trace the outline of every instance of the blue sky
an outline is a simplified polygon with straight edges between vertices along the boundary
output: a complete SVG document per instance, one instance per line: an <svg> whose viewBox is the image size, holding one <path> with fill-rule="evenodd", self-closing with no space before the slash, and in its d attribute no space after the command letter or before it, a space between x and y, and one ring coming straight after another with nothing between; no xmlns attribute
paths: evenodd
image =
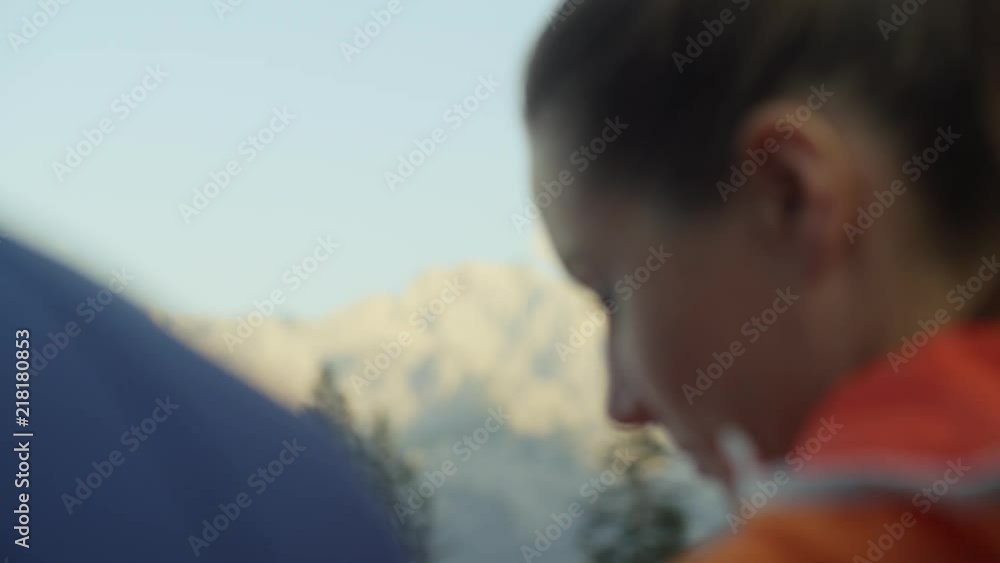
<svg viewBox="0 0 1000 563"><path fill-rule="evenodd" d="M522 263L535 261L532 232L517 232L509 216L525 211L529 187L529 154L519 112L523 66L534 37L544 25L553 3L530 1L399 0L402 10L348 63L342 49L390 0L340 2L248 0L220 17L212 0L146 3L121 0L72 0L28 39L22 17L44 22L38 0L11 0L0 5L0 96L6 108L0 119L0 227L99 279L124 266L133 275L132 298L180 312L239 316L280 284L282 273L311 254L317 236L330 237L342 245L282 308L286 315L319 315L372 293L399 290L424 269L472 260ZM385 173L439 127L448 137L395 193L387 187ZM204 210L187 222L179 209L232 160L241 170ZM68 163L65 147L87 142L83 130L100 129L102 122L110 132L76 168L58 178L52 162ZM244 141L272 124L273 111L285 109L295 117L249 162ZM481 77L500 83L458 127L444 112L474 94ZM142 101L118 99L137 88ZM148 68L159 69L160 79L145 79Z"/></svg>

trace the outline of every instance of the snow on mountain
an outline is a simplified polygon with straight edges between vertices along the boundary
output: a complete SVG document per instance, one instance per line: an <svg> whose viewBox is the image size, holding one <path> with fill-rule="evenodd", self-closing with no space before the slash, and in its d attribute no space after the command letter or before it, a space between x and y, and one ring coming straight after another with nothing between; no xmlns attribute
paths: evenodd
<svg viewBox="0 0 1000 563"><path fill-rule="evenodd" d="M587 312L597 307L582 291L563 280L544 276L523 267L474 263L451 270L431 270L420 277L401 295L378 295L316 320L268 319L240 344L228 346L224 335L240 336L236 320L170 316L158 311L152 317L196 349L227 366L276 399L292 407L308 404L322 364L335 365L346 394L359 416L385 409L397 425L407 426L426 413L428 405L459 398L457 394L469 380L479 381L490 404L508 406L513 427L519 432L542 435L564 428L596 430L603 427L603 331L599 331L563 363L555 344L568 341L572 330L588 322Z"/></svg>
<svg viewBox="0 0 1000 563"><path fill-rule="evenodd" d="M332 365L358 423L365 426L380 412L388 415L403 447L427 473L425 492L430 490L440 547L447 561L508 561L521 559L520 545L532 542L536 530L552 523L549 516L579 497L579 488L601 469L597 461L614 434L603 413L604 381L603 326L562 360L556 343L568 343L572 332L586 324L597 305L588 295L561 278L546 276L522 266L468 264L452 269L435 269L422 274L402 295L377 295L316 320L268 319L239 345L225 335L239 335L237 321L205 318L175 318L158 312L152 316L193 347L234 370L253 385L293 408L308 405L323 365ZM544 557L553 562L579 560L570 530ZM455 470L440 484L437 472L451 462Z"/></svg>

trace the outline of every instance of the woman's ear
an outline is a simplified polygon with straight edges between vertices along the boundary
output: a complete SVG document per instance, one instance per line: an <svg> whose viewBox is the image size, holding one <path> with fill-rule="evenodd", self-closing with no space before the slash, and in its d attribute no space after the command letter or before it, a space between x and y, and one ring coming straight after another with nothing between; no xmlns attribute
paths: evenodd
<svg viewBox="0 0 1000 563"><path fill-rule="evenodd" d="M737 197L742 199L752 233L769 251L797 261L807 276L815 276L849 253L853 244L845 234L844 226L852 221L852 214L861 200L860 177L847 142L826 117L818 112L812 112L808 120L800 120L802 106L786 103L775 103L751 112L736 138L734 168L729 170L736 176L738 171L746 180Z"/></svg>

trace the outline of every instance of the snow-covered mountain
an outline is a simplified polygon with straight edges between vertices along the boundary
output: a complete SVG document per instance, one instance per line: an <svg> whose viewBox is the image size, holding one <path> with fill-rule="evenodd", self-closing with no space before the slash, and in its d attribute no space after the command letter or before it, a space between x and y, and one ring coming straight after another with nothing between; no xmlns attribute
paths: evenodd
<svg viewBox="0 0 1000 563"><path fill-rule="evenodd" d="M602 411L604 394L603 327L590 337L571 336L592 321L597 302L564 280L519 266L473 264L425 272L403 294L376 296L312 321L269 318L255 328L235 320L172 317L158 312L152 316L193 347L229 367L263 391L294 408L309 405L323 365L332 366L358 423L367 426L379 412L389 416L402 447L428 472L424 492L430 495L439 546L447 561L522 561L521 545L533 543L536 531L552 523L551 516L580 498L580 488L603 469L598 462L615 435ZM572 528L543 555L546 562L579 561Z"/></svg>
<svg viewBox="0 0 1000 563"><path fill-rule="evenodd" d="M563 280L517 266L472 264L449 270L441 269L424 272L402 295L376 295L326 316L308 320L267 319L240 344L228 345L225 336L242 337L236 320L169 316L158 311L153 317L195 348L246 376L251 383L288 405L299 406L309 401L323 363L334 364L347 396L360 416L384 409L401 428L418 427L430 408L436 406L435 419L469 410L459 405L441 408L470 394L483 397L491 406L504 405L511 412L511 425L517 432L541 436L562 429L591 432L603 428L603 330L589 338L562 362L556 343L568 343L573 330L589 322L587 314L597 307L584 292Z"/></svg>

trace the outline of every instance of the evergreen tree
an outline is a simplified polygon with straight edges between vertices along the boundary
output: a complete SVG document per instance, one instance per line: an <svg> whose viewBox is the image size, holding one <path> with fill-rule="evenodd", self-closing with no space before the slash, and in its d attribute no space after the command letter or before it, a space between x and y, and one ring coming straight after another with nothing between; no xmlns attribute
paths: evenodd
<svg viewBox="0 0 1000 563"><path fill-rule="evenodd" d="M680 553L684 546L684 526L682 514L670 492L655 487L655 473L663 470L666 460L666 449L649 430L631 433L608 450L605 466L610 467L620 452L627 452L636 458L613 485L600 495L593 505L587 508L578 542L592 563L661 563Z"/></svg>
<svg viewBox="0 0 1000 563"><path fill-rule="evenodd" d="M378 470L376 475L377 485L390 507L392 519L397 527L400 539L415 563L423 563L431 561L431 537L432 521L430 500L426 498L422 507L402 520L397 513L396 506L408 493L411 488L417 486L417 472L411 463L402 456L391 429L389 418L381 412L376 418L371 435L367 441L369 458L375 460Z"/></svg>
<svg viewBox="0 0 1000 563"><path fill-rule="evenodd" d="M307 417L318 417L325 421L346 443L353 460L362 474L385 504L390 520L396 528L397 537L410 556L413 563L428 563L431 559L431 512L427 504L414 514L407 517L404 524L396 514L395 505L408 489L416 485L417 472L413 466L401 453L395 440L388 417L383 413L376 416L371 432L367 436L358 430L348 403L337 385L335 370L329 364L323 368L315 394L315 407L306 412Z"/></svg>

